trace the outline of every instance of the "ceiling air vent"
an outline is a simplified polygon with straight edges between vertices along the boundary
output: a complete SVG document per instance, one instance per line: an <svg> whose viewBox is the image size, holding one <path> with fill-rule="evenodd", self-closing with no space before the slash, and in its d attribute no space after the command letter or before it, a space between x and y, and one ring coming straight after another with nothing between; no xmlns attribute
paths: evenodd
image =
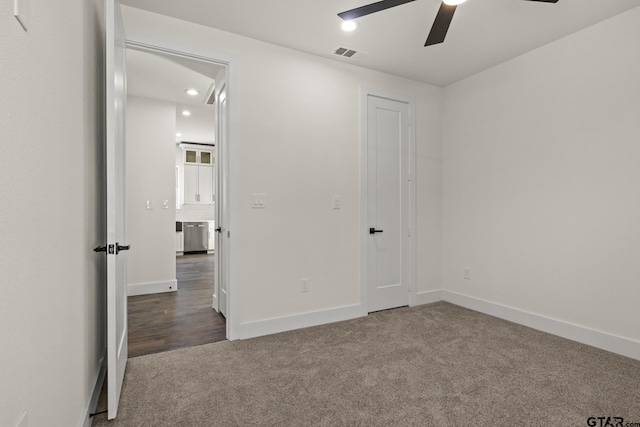
<svg viewBox="0 0 640 427"><path fill-rule="evenodd" d="M367 54L367 53L361 51L357 51L353 49L342 47L338 47L332 52L336 55L353 60L358 61L362 60Z"/></svg>

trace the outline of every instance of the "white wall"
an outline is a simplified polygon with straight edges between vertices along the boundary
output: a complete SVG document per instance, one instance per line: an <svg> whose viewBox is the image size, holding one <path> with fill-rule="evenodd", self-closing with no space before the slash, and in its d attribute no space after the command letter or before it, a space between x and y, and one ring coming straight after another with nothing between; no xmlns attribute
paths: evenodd
<svg viewBox="0 0 640 427"><path fill-rule="evenodd" d="M448 290L640 342L640 289L636 272L640 253L640 202L638 186L640 175L640 7L445 88L444 131L444 287ZM471 280L463 280L463 267L470 267Z"/></svg>
<svg viewBox="0 0 640 427"><path fill-rule="evenodd" d="M138 293L133 289L143 289L144 294L151 284L158 284L158 290L175 290L176 271L175 250L175 142L176 108L174 103L138 97L129 96L127 100L127 174L126 179L127 201L127 227L128 239L132 247L127 259L127 281L130 293ZM169 200L169 209L162 209L162 200ZM146 200L152 201L152 209L148 210L146 206Z"/></svg>
<svg viewBox="0 0 640 427"><path fill-rule="evenodd" d="M130 38L153 37L159 40L173 40L185 45L206 45L235 56L239 70L235 102L240 102L239 132L230 143L240 145L239 226L231 232L234 245L239 245L239 273L232 282L241 297L240 322L245 323L308 312L359 304L359 239L360 89L362 85L381 91L414 98L417 106L418 215L418 291L440 289L441 247L441 134L440 129L442 90L436 87L309 55L251 39L131 8L124 7L125 25ZM251 193L266 193L267 208L259 210L250 208ZM332 195L342 196L343 208L338 211L332 209ZM309 278L311 291L304 294L300 292L300 278Z"/></svg>
<svg viewBox="0 0 640 427"><path fill-rule="evenodd" d="M23 411L27 411L27 426L75 426L82 423L98 376L105 347L105 256L93 253L93 248L104 243L104 213L102 95L103 40L101 35L102 1L78 2L29 2L29 26L26 34L13 16L10 2L4 2L0 19L0 115L2 139L0 146L0 241L2 248L0 261L0 425L14 427Z"/></svg>

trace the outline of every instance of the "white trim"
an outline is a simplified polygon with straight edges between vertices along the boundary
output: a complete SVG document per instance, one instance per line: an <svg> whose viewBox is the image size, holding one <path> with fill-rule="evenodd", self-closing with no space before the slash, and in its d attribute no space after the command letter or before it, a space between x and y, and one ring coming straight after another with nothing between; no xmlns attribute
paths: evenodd
<svg viewBox="0 0 640 427"><path fill-rule="evenodd" d="M106 355L106 351L98 363L100 367L94 383L93 391L85 407L86 408L77 425L80 427L90 427L92 424L92 420L91 413L95 413L106 375L107 370Z"/></svg>
<svg viewBox="0 0 640 427"><path fill-rule="evenodd" d="M155 37L151 35L142 33L137 33L127 39L127 47L150 52L159 52L226 66L226 82L229 107L228 116L228 139L232 142L228 150L228 164L225 169L229 184L228 192L229 196L228 208L229 216L227 227L233 237L239 236L240 226L239 214L241 205L239 173L241 140L240 141L241 108L240 104L241 94L239 62L234 55L211 47L204 44L195 44L168 37ZM231 238L228 245L228 260L227 308L226 336L228 340L238 339L240 330L239 317L241 304L239 288L240 284L234 279L240 276L240 249Z"/></svg>
<svg viewBox="0 0 640 427"><path fill-rule="evenodd" d="M495 303L450 291L443 290L443 300L469 309L477 311L548 333L635 359L640 361L640 342L567 322Z"/></svg>
<svg viewBox="0 0 640 427"><path fill-rule="evenodd" d="M410 262L409 273L410 277L409 294L409 306L418 305L416 283L417 276L416 255L417 251L416 234L416 163L415 113L416 103L414 98L400 94L391 93L370 88L362 85L360 91L360 226L361 230L360 237L360 275L361 315L366 316L368 312L368 259L367 255L369 234L368 229L368 199L367 194L368 172L368 149L367 145L368 131L367 121L368 111L368 97L373 96L407 104L409 108L408 126L410 130L409 137L409 159L411 182L409 193L409 211L412 234L409 244L410 250Z"/></svg>
<svg viewBox="0 0 640 427"><path fill-rule="evenodd" d="M215 311L219 313L219 300L218 295L214 293L213 295L212 293L212 307Z"/></svg>
<svg viewBox="0 0 640 427"><path fill-rule="evenodd" d="M367 147L368 127L368 122L367 118L368 112L368 97L371 91L361 86L360 113L360 118L361 122L360 129L360 210L360 226L361 230L360 237L360 277L361 315L364 316L368 315L368 255L367 257L368 240L369 236L363 231L366 227L368 223L368 151Z"/></svg>
<svg viewBox="0 0 640 427"><path fill-rule="evenodd" d="M442 289L436 290L424 292L416 293L412 299L410 306L412 307L415 306L433 303L438 302L443 300L443 291Z"/></svg>
<svg viewBox="0 0 640 427"><path fill-rule="evenodd" d="M240 335L241 339L245 339L272 334L319 325L347 320L363 316L360 304L346 306L330 309L310 312L246 323L240 324Z"/></svg>
<svg viewBox="0 0 640 427"><path fill-rule="evenodd" d="M173 292L177 291L178 287L178 282L174 279L175 280L160 282L155 282L136 284L128 284L127 289L127 296L133 296L151 294L161 293L168 292Z"/></svg>

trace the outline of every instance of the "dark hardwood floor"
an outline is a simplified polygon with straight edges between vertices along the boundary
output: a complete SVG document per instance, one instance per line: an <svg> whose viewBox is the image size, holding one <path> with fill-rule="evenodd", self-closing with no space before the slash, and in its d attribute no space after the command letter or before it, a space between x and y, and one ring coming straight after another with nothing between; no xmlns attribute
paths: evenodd
<svg viewBox="0 0 640 427"><path fill-rule="evenodd" d="M226 328L225 318L211 308L214 280L214 255L188 255L177 257L176 275L178 282L178 292L136 296L128 297L128 347L129 357L134 357L225 340Z"/></svg>

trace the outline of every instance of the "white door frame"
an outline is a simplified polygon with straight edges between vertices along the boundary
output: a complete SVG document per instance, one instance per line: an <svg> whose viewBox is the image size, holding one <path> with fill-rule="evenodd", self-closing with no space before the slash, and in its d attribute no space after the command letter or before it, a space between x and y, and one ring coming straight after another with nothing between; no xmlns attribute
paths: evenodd
<svg viewBox="0 0 640 427"><path fill-rule="evenodd" d="M410 258L409 263L409 306L415 305L416 285L416 152L415 125L415 102L413 98L393 93L389 93L372 89L365 87L361 87L360 114L361 121L360 142L361 151L360 156L360 276L361 315L368 316L368 243L370 238L368 218L368 97L372 96L407 104L409 108L409 174L410 183L409 194L409 210L411 234L409 245Z"/></svg>
<svg viewBox="0 0 640 427"><path fill-rule="evenodd" d="M216 194L216 224L221 224L221 217L225 222L229 216L228 203L220 203L229 197L228 191L226 168L228 164L228 107L223 108L227 101L227 81L225 76L224 80L215 82L216 112L216 157L217 161ZM217 312L223 314L227 319L228 313L228 287L229 283L228 276L229 266L227 254L228 250L222 251L227 247L229 240L224 235L229 231L226 226L218 225L220 232L216 232L215 238L217 253L223 256L215 256L215 280L213 305ZM222 283L226 284L226 295L222 297Z"/></svg>
<svg viewBox="0 0 640 427"><path fill-rule="evenodd" d="M154 53L166 54L226 66L226 82L228 105L228 140L233 141L227 148L227 154L228 163L223 171L228 185L227 191L229 195L228 212L229 212L228 223L224 226L229 232L231 237L238 236L239 226L240 199L239 194L239 159L240 147L239 134L240 112L240 100L238 94L239 79L238 62L233 55L202 45L182 42L165 38L158 39L148 35L137 35L127 38L127 47L138 50ZM234 282L234 278L239 276L239 247L235 244L233 239L229 239L227 258L228 262L227 307L226 336L228 340L240 339L238 316L240 305L238 283Z"/></svg>

